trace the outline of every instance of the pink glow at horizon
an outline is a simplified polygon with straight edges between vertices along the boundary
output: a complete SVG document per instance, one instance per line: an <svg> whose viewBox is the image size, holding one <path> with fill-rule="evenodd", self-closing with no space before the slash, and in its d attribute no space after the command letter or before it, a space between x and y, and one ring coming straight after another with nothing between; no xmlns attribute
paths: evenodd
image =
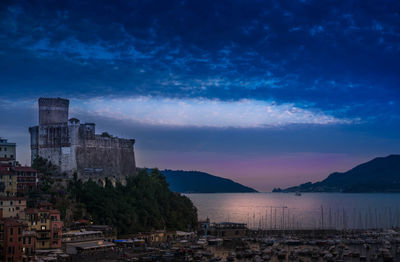
<svg viewBox="0 0 400 262"><path fill-rule="evenodd" d="M161 169L193 170L192 166L203 167L196 169L214 175L224 177L253 188L260 191L270 191L275 187L279 187L284 188L301 184L309 181L314 182L325 179L331 172L344 172L363 162L370 160L374 156L357 157L353 157L343 154L294 153L276 156L272 155L267 156L247 155L237 155L208 152L176 152L154 151L144 151L142 150L137 152L137 162L139 167L157 167Z"/></svg>

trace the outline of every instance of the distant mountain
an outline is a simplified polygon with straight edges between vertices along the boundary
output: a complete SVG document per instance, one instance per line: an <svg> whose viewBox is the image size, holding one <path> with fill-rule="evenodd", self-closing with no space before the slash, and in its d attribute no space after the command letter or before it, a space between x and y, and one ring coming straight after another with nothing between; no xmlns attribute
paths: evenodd
<svg viewBox="0 0 400 262"><path fill-rule="evenodd" d="M183 193L238 193L253 192L257 192L257 191L249 187L244 186L229 179L223 178L216 176L211 175L207 173L196 171L167 170L163 170L162 173L166 178L170 186L170 190L173 191Z"/></svg>
<svg viewBox="0 0 400 262"><path fill-rule="evenodd" d="M303 192L400 192L400 155L388 155L390 156L376 158L370 161L360 165L346 172L342 173L335 172L331 174L323 181L314 183L309 182L295 187L291 187L283 190L279 189L274 189L274 192L294 192L298 191Z"/></svg>

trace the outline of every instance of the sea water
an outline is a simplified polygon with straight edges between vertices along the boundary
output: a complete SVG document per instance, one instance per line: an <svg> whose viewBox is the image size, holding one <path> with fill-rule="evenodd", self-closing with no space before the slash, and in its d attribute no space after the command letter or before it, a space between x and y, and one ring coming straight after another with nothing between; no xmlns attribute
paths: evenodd
<svg viewBox="0 0 400 262"><path fill-rule="evenodd" d="M400 227L400 194L372 193L302 193L300 197L292 193L228 193L226 194L186 194L192 201L197 208L199 220L204 220L208 218L213 222L235 222L246 223L250 228L257 229L316 229L320 228L327 229L359 229Z"/></svg>

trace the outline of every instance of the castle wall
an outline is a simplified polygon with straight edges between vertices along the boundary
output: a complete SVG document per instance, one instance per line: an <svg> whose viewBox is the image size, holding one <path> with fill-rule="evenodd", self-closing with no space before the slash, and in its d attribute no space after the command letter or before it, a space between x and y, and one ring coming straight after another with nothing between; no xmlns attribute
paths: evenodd
<svg viewBox="0 0 400 262"><path fill-rule="evenodd" d="M95 135L95 139L81 139L80 145L76 147L77 170L81 178L85 179L90 177L96 180L105 176L122 179L127 176L135 174L136 170L134 151L134 140L115 138L103 137L99 135Z"/></svg>
<svg viewBox="0 0 400 262"><path fill-rule="evenodd" d="M127 175L134 175L136 171L134 148L134 139L123 139L110 136L95 135L95 123L90 123L80 124L79 120L74 118L68 120L68 114L69 100L58 98L39 98L39 126L34 126L29 129L31 136L31 151L32 161L38 157L43 157L59 167L61 172L66 172L71 178L74 172L78 173L79 178L86 179L91 178L95 180L101 179L104 180L104 177L113 177L122 181Z"/></svg>
<svg viewBox="0 0 400 262"><path fill-rule="evenodd" d="M39 130L38 126L34 126L29 128L30 136L31 154L31 162L39 156L38 149L38 139L39 135L38 130Z"/></svg>

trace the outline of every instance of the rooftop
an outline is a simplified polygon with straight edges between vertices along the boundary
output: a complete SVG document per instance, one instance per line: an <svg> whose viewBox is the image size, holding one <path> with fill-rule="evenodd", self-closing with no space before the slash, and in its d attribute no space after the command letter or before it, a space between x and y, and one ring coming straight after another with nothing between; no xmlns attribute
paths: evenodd
<svg viewBox="0 0 400 262"><path fill-rule="evenodd" d="M38 208L29 208L27 209L26 209L25 213L28 214L45 213L56 214L60 214L60 212L59 211L54 209Z"/></svg>
<svg viewBox="0 0 400 262"><path fill-rule="evenodd" d="M88 235L99 234L103 234L103 232L101 231L70 231L63 233L63 237L74 236L81 236Z"/></svg>
<svg viewBox="0 0 400 262"><path fill-rule="evenodd" d="M13 218L3 218L0 223L2 223L7 226L21 226L24 224L20 222Z"/></svg>
<svg viewBox="0 0 400 262"><path fill-rule="evenodd" d="M87 241L89 242L72 243L67 245L71 246L75 246L78 249L84 250L101 248L108 247L114 247L115 245L116 244L106 241Z"/></svg>
<svg viewBox="0 0 400 262"><path fill-rule="evenodd" d="M25 172L37 172L37 170L31 167L25 166L19 166L12 168L16 171Z"/></svg>
<svg viewBox="0 0 400 262"><path fill-rule="evenodd" d="M25 200L26 202L26 199L22 197L10 196L0 196L0 200L4 201L5 199L5 201L10 200Z"/></svg>
<svg viewBox="0 0 400 262"><path fill-rule="evenodd" d="M9 140L0 137L0 145L13 146L17 145L15 144L17 143L11 143L7 141Z"/></svg>

